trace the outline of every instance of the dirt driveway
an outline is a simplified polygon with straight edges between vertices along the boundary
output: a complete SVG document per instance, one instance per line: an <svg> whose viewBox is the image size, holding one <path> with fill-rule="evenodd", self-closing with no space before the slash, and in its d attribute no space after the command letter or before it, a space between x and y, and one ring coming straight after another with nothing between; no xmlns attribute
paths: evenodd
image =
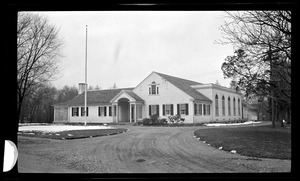
<svg viewBox="0 0 300 181"><path fill-rule="evenodd" d="M65 172L69 173L73 172L96 173L181 173L197 173L212 172L216 173L223 172L290 172L291 168L291 160L264 159L260 159L233 154L209 146L193 137L194 131L198 129L204 129L204 127L149 127L127 126L117 126L120 127L129 128L128 132L117 135L71 140L56 140L26 137L22 136L19 137L18 148L19 153L18 168L19 172Z"/></svg>

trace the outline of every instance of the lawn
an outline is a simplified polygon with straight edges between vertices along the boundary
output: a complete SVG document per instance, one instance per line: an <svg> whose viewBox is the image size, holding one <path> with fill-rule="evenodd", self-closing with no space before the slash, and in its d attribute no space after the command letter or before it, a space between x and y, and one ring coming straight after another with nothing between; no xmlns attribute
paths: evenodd
<svg viewBox="0 0 300 181"><path fill-rule="evenodd" d="M83 130L74 130L55 132L50 132L32 131L20 132L17 134L21 135L35 137L47 138L56 139L72 139L87 138L92 137L105 136L117 134L122 133L127 131L127 129L119 128L115 129L103 129Z"/></svg>
<svg viewBox="0 0 300 181"><path fill-rule="evenodd" d="M255 157L266 158L291 159L291 132L290 128L283 128L279 127L274 129L270 126L257 126L253 127L249 127L227 128L222 127L207 129L202 129L195 131L195 136L201 140L217 148L222 147L222 149L227 151L236 150L238 154Z"/></svg>

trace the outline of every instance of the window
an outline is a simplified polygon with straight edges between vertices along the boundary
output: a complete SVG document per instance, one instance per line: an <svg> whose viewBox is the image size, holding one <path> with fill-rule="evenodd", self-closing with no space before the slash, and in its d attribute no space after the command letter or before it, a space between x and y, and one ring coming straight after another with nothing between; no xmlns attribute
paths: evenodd
<svg viewBox="0 0 300 181"><path fill-rule="evenodd" d="M100 107L98 107L98 116L106 116L106 107L104 106Z"/></svg>
<svg viewBox="0 0 300 181"><path fill-rule="evenodd" d="M114 113L113 111L114 115L115 117L116 115L117 110L116 112L116 110L117 106L114 106Z"/></svg>
<svg viewBox="0 0 300 181"><path fill-rule="evenodd" d="M238 116L240 116L240 99L238 99Z"/></svg>
<svg viewBox="0 0 300 181"><path fill-rule="evenodd" d="M79 108L77 107L72 107L72 116L79 116Z"/></svg>
<svg viewBox="0 0 300 181"><path fill-rule="evenodd" d="M85 107L81 107L81 116L85 116L84 111L84 109ZM89 110L87 106L86 108L87 110L86 109L87 113L87 117L88 116L88 112Z"/></svg>
<svg viewBox="0 0 300 181"><path fill-rule="evenodd" d="M177 114L184 115L188 115L188 104L187 103L185 104L177 104Z"/></svg>
<svg viewBox="0 0 300 181"><path fill-rule="evenodd" d="M195 115L202 115L202 104L194 104L194 107ZM204 106L205 106L205 105L204 104Z"/></svg>
<svg viewBox="0 0 300 181"><path fill-rule="evenodd" d="M231 106L230 101L230 97L228 97L228 116L231 116L231 109L230 104Z"/></svg>
<svg viewBox="0 0 300 181"><path fill-rule="evenodd" d="M139 105L137 107L137 118L140 119L142 118L142 107L143 106Z"/></svg>
<svg viewBox="0 0 300 181"><path fill-rule="evenodd" d="M216 94L215 99L215 115L218 116L219 116L219 108L218 101L218 97Z"/></svg>
<svg viewBox="0 0 300 181"><path fill-rule="evenodd" d="M222 96L222 115L225 116L225 98L226 97Z"/></svg>
<svg viewBox="0 0 300 181"><path fill-rule="evenodd" d="M149 116L156 114L159 115L159 105L149 105Z"/></svg>
<svg viewBox="0 0 300 181"><path fill-rule="evenodd" d="M235 98L233 98L233 113L235 117L236 115L236 105Z"/></svg>
<svg viewBox="0 0 300 181"><path fill-rule="evenodd" d="M206 114L204 115L210 115L210 105L206 105L205 108L206 106Z"/></svg>
<svg viewBox="0 0 300 181"><path fill-rule="evenodd" d="M151 85L152 92L150 93L152 94L156 94L156 85L155 84Z"/></svg>
<svg viewBox="0 0 300 181"><path fill-rule="evenodd" d="M164 104L163 107L163 115L173 115L173 104Z"/></svg>
<svg viewBox="0 0 300 181"><path fill-rule="evenodd" d="M159 89L158 84L155 84L157 83L153 81L149 87L149 95L152 95L150 94L154 95L159 94Z"/></svg>
<svg viewBox="0 0 300 181"><path fill-rule="evenodd" d="M112 116L112 106L109 106L109 116Z"/></svg>

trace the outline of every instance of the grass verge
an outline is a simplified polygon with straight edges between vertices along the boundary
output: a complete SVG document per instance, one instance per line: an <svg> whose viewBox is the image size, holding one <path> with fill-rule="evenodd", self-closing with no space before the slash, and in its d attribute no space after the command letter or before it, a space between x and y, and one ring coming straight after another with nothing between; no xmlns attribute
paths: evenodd
<svg viewBox="0 0 300 181"><path fill-rule="evenodd" d="M102 136L106 136L110 135L119 134L127 131L127 129L120 128L116 129L107 129L89 130L76 130L57 132L53 133L47 132L48 133L36 131L26 132L19 132L18 134L20 135L34 137L46 138L55 139L74 139L85 138Z"/></svg>
<svg viewBox="0 0 300 181"><path fill-rule="evenodd" d="M205 141L211 145L217 148L222 147L222 149L227 151L236 150L238 154L255 157L266 158L291 159L291 132L290 128L283 128L279 127L277 128L273 128L270 126L260 126L256 127L249 127L227 128L221 127L209 129L203 129L195 131L194 135L202 141Z"/></svg>

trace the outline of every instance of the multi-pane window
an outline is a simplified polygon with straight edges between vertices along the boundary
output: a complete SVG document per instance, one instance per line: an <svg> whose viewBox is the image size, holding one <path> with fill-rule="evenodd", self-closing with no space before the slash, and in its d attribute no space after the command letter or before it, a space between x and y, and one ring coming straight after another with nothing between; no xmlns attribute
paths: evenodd
<svg viewBox="0 0 300 181"><path fill-rule="evenodd" d="M151 86L152 91L151 94L156 94L156 86L157 85L153 84Z"/></svg>
<svg viewBox="0 0 300 181"><path fill-rule="evenodd" d="M202 106L203 104L194 104L194 110L195 108L194 112L195 110L195 115L202 115ZM206 105L204 105L204 106L205 106Z"/></svg>
<svg viewBox="0 0 300 181"><path fill-rule="evenodd" d="M171 104L164 104L163 107L163 115L173 115L173 105Z"/></svg>
<svg viewBox="0 0 300 181"><path fill-rule="evenodd" d="M156 114L159 115L159 105L149 105L149 116Z"/></svg>
<svg viewBox="0 0 300 181"><path fill-rule="evenodd" d="M188 115L188 104L178 104L179 106L178 105L179 110L178 111L180 115Z"/></svg>
<svg viewBox="0 0 300 181"><path fill-rule="evenodd" d="M204 115L210 115L210 105L206 105L205 108L206 106L206 114Z"/></svg>
<svg viewBox="0 0 300 181"><path fill-rule="evenodd" d="M154 95L159 94L159 89L158 84L155 84L157 83L153 81L149 87L149 94L150 94Z"/></svg>
<svg viewBox="0 0 300 181"><path fill-rule="evenodd" d="M118 106L113 106L114 108L113 115L116 116L116 115L117 109L116 111L117 107Z"/></svg>
<svg viewBox="0 0 300 181"><path fill-rule="evenodd" d="M230 101L230 97L228 97L228 116L231 116L231 107L230 104L231 106Z"/></svg>
<svg viewBox="0 0 300 181"><path fill-rule="evenodd" d="M218 116L219 116L219 110L218 99L218 95L216 95L215 98L215 115Z"/></svg>
<svg viewBox="0 0 300 181"><path fill-rule="evenodd" d="M210 105L207 104L203 104L203 115L210 115Z"/></svg>
<svg viewBox="0 0 300 181"><path fill-rule="evenodd" d="M98 116L106 116L106 107L104 106L100 106L102 107L98 107Z"/></svg>
<svg viewBox="0 0 300 181"><path fill-rule="evenodd" d="M222 96L222 115L225 116L225 98L226 97Z"/></svg>
<svg viewBox="0 0 300 181"><path fill-rule="evenodd" d="M79 116L79 108L77 107L72 107L72 116Z"/></svg>
<svg viewBox="0 0 300 181"><path fill-rule="evenodd" d="M233 98L233 113L235 117L236 115L236 105L235 98Z"/></svg>
<svg viewBox="0 0 300 181"><path fill-rule="evenodd" d="M85 111L84 112L85 107L81 107L81 116L85 116ZM86 107L87 111L86 109L87 115L86 116L88 116L88 107Z"/></svg>
<svg viewBox="0 0 300 181"><path fill-rule="evenodd" d="M112 106L109 106L109 116L112 116Z"/></svg>

